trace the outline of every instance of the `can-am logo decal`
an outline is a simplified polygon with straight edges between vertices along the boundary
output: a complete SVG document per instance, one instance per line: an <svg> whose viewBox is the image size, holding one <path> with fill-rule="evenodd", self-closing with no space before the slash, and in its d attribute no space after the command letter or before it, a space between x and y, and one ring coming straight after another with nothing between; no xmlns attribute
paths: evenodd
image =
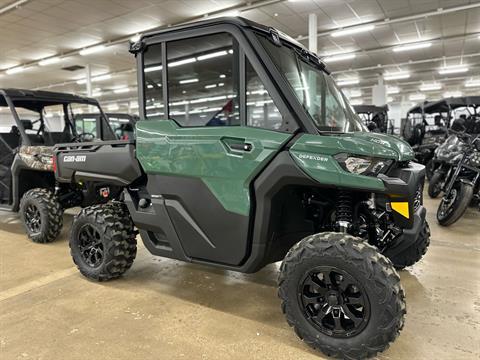
<svg viewBox="0 0 480 360"><path fill-rule="evenodd" d="M313 160L316 161L327 162L328 160L328 158L322 156L307 154L300 154L298 155L299 159Z"/></svg>
<svg viewBox="0 0 480 360"><path fill-rule="evenodd" d="M67 163L76 162L85 162L86 160L86 155L77 155L75 156L71 155L67 155L63 157L63 162Z"/></svg>

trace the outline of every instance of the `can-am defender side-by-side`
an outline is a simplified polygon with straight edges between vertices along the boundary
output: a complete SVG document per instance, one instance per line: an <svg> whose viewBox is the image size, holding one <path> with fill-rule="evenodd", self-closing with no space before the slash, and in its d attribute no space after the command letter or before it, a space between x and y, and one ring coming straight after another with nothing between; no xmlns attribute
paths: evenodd
<svg viewBox="0 0 480 360"><path fill-rule="evenodd" d="M62 184L55 189L54 164L52 160L54 144L76 141L108 140L116 138L101 116L94 132L78 132L73 124L74 115L84 111L95 111L101 114L98 103L94 100L68 94L14 89L0 89L0 209L19 212L29 238L36 242L43 243L53 241L60 232L63 222L63 210L70 207L98 202L102 199L89 191L90 199L86 198L87 188L81 184Z"/></svg>
<svg viewBox="0 0 480 360"><path fill-rule="evenodd" d="M106 181L124 189L111 203L84 208L74 221L70 243L72 257L81 273L91 279L102 281L119 277L131 266L136 254L135 227L149 251L156 255L243 272L255 272L268 264L280 261L279 294L287 321L307 344L329 355L345 358L365 358L384 350L396 338L404 323L405 299L396 268L403 268L419 261L429 245L429 231L422 202L424 166L411 162L414 155L410 146L400 139L367 131L317 56L278 31L240 18L220 18L176 27L145 35L130 48L137 58L141 120L136 125L136 141L95 144L63 144L56 147L57 180L61 183ZM80 157L82 161L65 161Z"/></svg>

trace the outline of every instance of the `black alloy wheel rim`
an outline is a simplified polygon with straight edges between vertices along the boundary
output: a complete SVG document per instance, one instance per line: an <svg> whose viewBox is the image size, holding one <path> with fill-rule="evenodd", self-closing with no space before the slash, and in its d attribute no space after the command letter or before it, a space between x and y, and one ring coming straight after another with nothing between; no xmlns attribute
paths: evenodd
<svg viewBox="0 0 480 360"><path fill-rule="evenodd" d="M41 224L42 224L40 211L39 210L37 206L33 204L28 204L25 209L25 223L29 232L32 234L36 234L40 232L41 230Z"/></svg>
<svg viewBox="0 0 480 360"><path fill-rule="evenodd" d="M104 250L100 234L92 225L86 224L80 229L78 237L79 241L79 247L82 258L87 265L91 267L95 268L101 265L103 261L104 256Z"/></svg>
<svg viewBox="0 0 480 360"><path fill-rule="evenodd" d="M335 267L323 266L310 270L300 283L298 295L301 309L307 321L315 328L328 336L345 338L354 336L361 332L367 324L370 317L370 303L366 293L362 285L352 276L345 271Z"/></svg>

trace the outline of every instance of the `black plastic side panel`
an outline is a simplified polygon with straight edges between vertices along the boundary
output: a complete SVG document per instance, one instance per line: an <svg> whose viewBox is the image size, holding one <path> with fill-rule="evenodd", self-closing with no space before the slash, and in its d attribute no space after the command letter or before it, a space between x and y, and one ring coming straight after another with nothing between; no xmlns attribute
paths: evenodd
<svg viewBox="0 0 480 360"><path fill-rule="evenodd" d="M124 191L125 201L131 217L139 231L142 239L146 247L152 254L176 259L184 261L191 261L185 254L166 209L165 205L165 201L162 197L158 198L150 198L150 204L147 208L143 209L138 206L138 196L133 192L131 193L126 190Z"/></svg>
<svg viewBox="0 0 480 360"><path fill-rule="evenodd" d="M165 199L165 205L169 215L187 256L201 261L214 262L234 266L239 265L246 257L249 250L248 239L249 218L226 210L203 182L199 179L174 176L154 175L148 175L147 188L152 197L161 196Z"/></svg>
<svg viewBox="0 0 480 360"><path fill-rule="evenodd" d="M135 144L119 140L121 141L117 141L94 143L70 144L58 145L55 149L57 164L56 178L60 182L85 181L106 181L114 185L125 186L130 184L142 175L141 168L135 156Z"/></svg>
<svg viewBox="0 0 480 360"><path fill-rule="evenodd" d="M275 201L275 197L285 186L299 185L303 186L320 187L320 185L303 172L295 163L287 151L283 151L278 154L255 180L252 186L252 199L254 199L254 205L252 211L250 225L250 251L244 263L240 266L227 266L197 259L193 259L192 262L214 265L236 271L248 273L255 272L270 263L278 260L275 256L289 249L278 249L275 247L284 246L274 241L275 236L274 231L279 228L281 217L280 215L281 209L271 203ZM223 219L218 218L214 220L220 223Z"/></svg>

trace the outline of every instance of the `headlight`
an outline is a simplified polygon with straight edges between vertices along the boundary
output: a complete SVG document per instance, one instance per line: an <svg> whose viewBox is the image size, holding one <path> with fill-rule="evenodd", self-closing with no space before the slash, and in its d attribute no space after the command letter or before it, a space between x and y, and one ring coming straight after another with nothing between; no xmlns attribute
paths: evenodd
<svg viewBox="0 0 480 360"><path fill-rule="evenodd" d="M382 159L369 157L365 157L356 155L351 155L342 153L335 155L335 159L336 159L343 169L351 173L364 175L371 176L375 176L381 173L385 173L393 162L392 160Z"/></svg>

